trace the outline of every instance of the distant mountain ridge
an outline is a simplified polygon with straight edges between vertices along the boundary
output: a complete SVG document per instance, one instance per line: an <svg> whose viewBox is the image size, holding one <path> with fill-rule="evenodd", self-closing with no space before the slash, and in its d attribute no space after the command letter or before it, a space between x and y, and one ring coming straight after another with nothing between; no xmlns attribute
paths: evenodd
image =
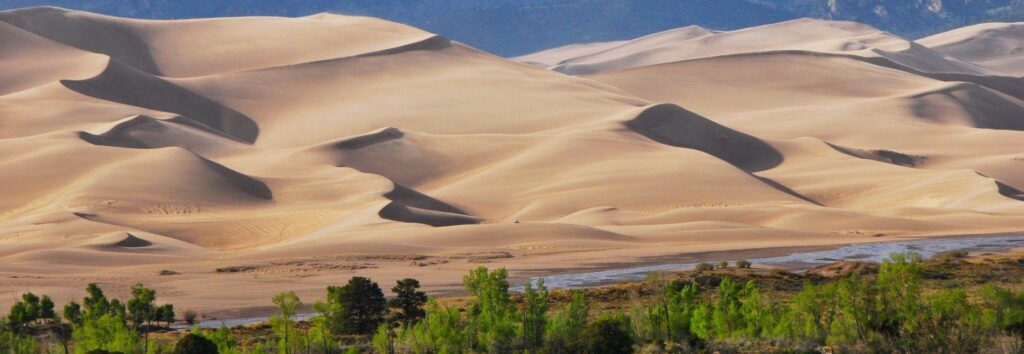
<svg viewBox="0 0 1024 354"><path fill-rule="evenodd" d="M698 25L717 30L731 30L804 17L857 21L909 38L917 38L964 26L983 22L1024 20L1024 0L671 0L357 0L335 1L313 0L219 0L197 1L175 0L1 0L0 10L24 7L50 5L126 17L163 19L262 15L301 16L322 12L332 12L379 17L416 26L502 56L520 55L567 44L626 39L688 25Z"/></svg>

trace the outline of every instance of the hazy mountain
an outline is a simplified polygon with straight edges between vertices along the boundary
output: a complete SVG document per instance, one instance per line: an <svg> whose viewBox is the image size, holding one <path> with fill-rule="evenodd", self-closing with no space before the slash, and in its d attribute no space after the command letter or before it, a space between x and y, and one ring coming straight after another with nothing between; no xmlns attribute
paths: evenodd
<svg viewBox="0 0 1024 354"><path fill-rule="evenodd" d="M677 0L350 0L336 1L314 0L218 0L198 1L175 0L0 0L0 9L47 5L64 7L120 16L140 18L180 18L259 15L300 16L326 11L375 16L416 26L500 55L518 55L567 44L633 38L645 34L693 24L717 30L727 30L777 22L800 17L853 20L904 36L914 38L980 22L1024 20L1024 0Z"/></svg>

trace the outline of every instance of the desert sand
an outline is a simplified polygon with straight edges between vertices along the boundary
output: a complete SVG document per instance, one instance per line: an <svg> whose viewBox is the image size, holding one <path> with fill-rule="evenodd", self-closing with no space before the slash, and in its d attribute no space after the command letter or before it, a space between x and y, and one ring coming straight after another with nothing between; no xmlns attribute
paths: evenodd
<svg viewBox="0 0 1024 354"><path fill-rule="evenodd" d="M325 287L363 274L388 285L400 277L419 277L435 295L456 290L467 268L508 266L514 278L662 260L685 253L817 246L947 235L1024 231L1024 95L1024 55L1011 44L1013 25L997 25L1006 40L992 40L991 31L967 28L915 43L856 23L802 20L730 32L688 27L631 40L558 48L513 60L497 57L429 32L373 18L323 14L301 18L233 18L162 21L124 19L55 8L34 8L0 12L0 203L0 307L27 290L51 294L58 304L81 296L85 283L96 282L121 296L134 281L156 288L160 299L219 318L258 313L276 291L295 290L308 303L323 297Z"/></svg>

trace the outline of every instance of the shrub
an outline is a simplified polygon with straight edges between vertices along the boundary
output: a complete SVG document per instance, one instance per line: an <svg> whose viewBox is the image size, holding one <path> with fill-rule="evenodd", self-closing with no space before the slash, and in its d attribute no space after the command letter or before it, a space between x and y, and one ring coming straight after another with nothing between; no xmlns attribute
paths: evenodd
<svg viewBox="0 0 1024 354"><path fill-rule="evenodd" d="M694 268L694 271L698 272L702 272L712 270L713 266L709 263L703 262L705 263L701 263L697 264Z"/></svg>
<svg viewBox="0 0 1024 354"><path fill-rule="evenodd" d="M743 259L736 261L736 266L739 268L744 269L748 269L752 267L752 263L750 261Z"/></svg>
<svg viewBox="0 0 1024 354"><path fill-rule="evenodd" d="M729 264L727 261L721 261L717 264L717 268L719 269L723 269L728 268Z"/></svg>
<svg viewBox="0 0 1024 354"><path fill-rule="evenodd" d="M197 314L194 310L190 309L186 309L183 314L183 319L187 324L192 325L196 324L197 322Z"/></svg>
<svg viewBox="0 0 1024 354"><path fill-rule="evenodd" d="M176 354L217 354L219 353L217 345L212 341L202 336L190 333L179 340L175 346L173 353Z"/></svg>
<svg viewBox="0 0 1024 354"><path fill-rule="evenodd" d="M618 315L603 317L586 326L581 335L580 341L582 352L593 354L609 354L632 353L635 341L631 332L630 320L627 317Z"/></svg>

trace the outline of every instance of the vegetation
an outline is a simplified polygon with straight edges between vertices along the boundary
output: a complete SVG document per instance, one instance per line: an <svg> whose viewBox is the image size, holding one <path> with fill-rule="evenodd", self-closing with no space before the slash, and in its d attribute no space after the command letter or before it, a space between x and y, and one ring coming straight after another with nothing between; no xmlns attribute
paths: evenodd
<svg viewBox="0 0 1024 354"><path fill-rule="evenodd" d="M895 254L869 272L826 278L779 272L754 272L741 260L731 269L708 269L676 275L675 279L660 277L634 285L571 291L549 291L543 281L524 283L521 293L511 293L507 270L472 269L462 280L470 297L463 303L427 298L415 279L400 279L391 290L395 297L386 302L378 284L365 277L354 277L345 285L327 287L326 300L313 306L320 315L304 322L295 321L303 303L294 292L279 293L270 300L277 308L268 325L240 328L198 329L178 335L158 328L174 321L173 306L156 304L156 292L137 283L126 301L108 299L98 286L90 284L82 301L65 304L59 318L49 297L26 293L0 322L0 353L74 352L79 353L339 353L346 352L413 353L604 353L775 352L1020 353L1024 350L1024 291L993 285L973 286L969 285L1020 277L1024 264L1018 262L972 265L959 257L943 256L927 262L913 255Z"/></svg>
<svg viewBox="0 0 1024 354"><path fill-rule="evenodd" d="M173 354L218 354L218 346L212 341L203 336L189 333L176 343Z"/></svg>

